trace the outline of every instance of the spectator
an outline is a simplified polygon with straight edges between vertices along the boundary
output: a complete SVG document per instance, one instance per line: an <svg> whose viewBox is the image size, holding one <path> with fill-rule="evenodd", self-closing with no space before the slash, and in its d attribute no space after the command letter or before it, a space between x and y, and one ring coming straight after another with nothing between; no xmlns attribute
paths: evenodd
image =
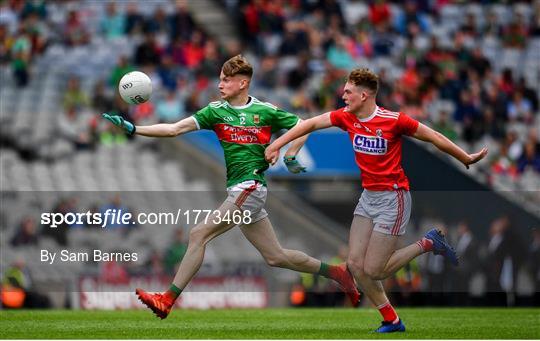
<svg viewBox="0 0 540 341"><path fill-rule="evenodd" d="M509 147L508 143L504 142L499 144L499 149L497 154L495 154L491 163L491 176L490 181L493 186L495 180L493 176L503 176L513 181L517 178L517 168L514 161L509 157L508 153Z"/></svg>
<svg viewBox="0 0 540 341"><path fill-rule="evenodd" d="M190 13L188 12L187 7L187 1L183 0L175 2L176 6L176 10L174 14L170 17L170 28L171 26L170 35L170 40L172 41L178 38L182 40L189 40L195 28L195 24Z"/></svg>
<svg viewBox="0 0 540 341"><path fill-rule="evenodd" d="M84 26L80 19L80 14L76 10L72 10L68 12L68 17L64 25L63 34L64 40L67 46L76 46L85 45L90 42L90 34Z"/></svg>
<svg viewBox="0 0 540 341"><path fill-rule="evenodd" d="M444 110L440 112L438 121L433 125L434 129L442 134L452 141L456 142L458 135L453 125L449 120L449 113Z"/></svg>
<svg viewBox="0 0 540 341"><path fill-rule="evenodd" d="M129 2L126 7L125 30L126 33L132 35L137 33L141 33L143 28L144 22L144 18L141 14L138 8L138 4L135 2Z"/></svg>
<svg viewBox="0 0 540 341"><path fill-rule="evenodd" d="M109 80L109 84L112 88L116 89L117 88L121 78L126 74L130 72L135 70L134 66L130 63L128 58L124 55L123 55L119 57L117 65L114 68L112 72Z"/></svg>
<svg viewBox="0 0 540 341"><path fill-rule="evenodd" d="M222 58L220 54L218 43L213 39L208 39L204 45L204 58L199 68L200 72L207 78L215 78L221 72L220 67Z"/></svg>
<svg viewBox="0 0 540 341"><path fill-rule="evenodd" d="M537 94L534 89L531 88L527 86L526 80L524 77L520 77L520 78L516 87L516 91L520 92L522 93L524 98L528 100L531 104L532 110L533 112L537 112L539 109L539 99Z"/></svg>
<svg viewBox="0 0 540 341"><path fill-rule="evenodd" d="M64 222L56 227L44 226L42 231L42 235L50 237L55 240L57 244L64 247L67 246L67 232L70 226ZM67 199L61 199L52 207L54 208L50 211L55 214L58 213L64 216L68 213L73 211L73 200Z"/></svg>
<svg viewBox="0 0 540 341"><path fill-rule="evenodd" d="M385 0L376 0L369 4L369 20L373 26L382 25L386 26L390 23L391 19L391 15L389 6Z"/></svg>
<svg viewBox="0 0 540 341"><path fill-rule="evenodd" d="M470 92L466 90L462 90L461 95L460 94L461 99L456 108L454 115L454 119L459 122L463 122L464 136L465 141L470 142L476 141L481 135L482 129L481 124L481 113L478 106L474 103Z"/></svg>
<svg viewBox="0 0 540 341"><path fill-rule="evenodd" d="M157 44L155 37L153 33L146 33L144 42L138 46L136 50L134 59L136 64L140 66L154 66L160 64L160 50Z"/></svg>
<svg viewBox="0 0 540 341"><path fill-rule="evenodd" d="M21 26L14 40L13 44L11 48L12 62L12 66L15 79L18 87L24 87L28 84L30 76L29 65L31 60L31 56L32 46L30 39L25 27Z"/></svg>
<svg viewBox="0 0 540 341"><path fill-rule="evenodd" d="M525 145L523 155L517 160L517 169L519 173L523 173L529 169L536 173L540 176L540 152L536 149L537 145L535 141L529 140Z"/></svg>
<svg viewBox="0 0 540 341"><path fill-rule="evenodd" d="M276 72L277 64L278 59L273 56L270 55L262 57L259 70L256 75L256 84L264 89L274 89L278 84L278 73Z"/></svg>
<svg viewBox="0 0 540 341"><path fill-rule="evenodd" d="M177 85L176 82L178 73L172 59L169 55L164 55L161 63L158 69L157 73L161 81L161 85L168 91L174 91Z"/></svg>
<svg viewBox="0 0 540 341"><path fill-rule="evenodd" d="M403 13L397 17L395 25L397 30L404 36L410 35L415 36L419 32L429 32L429 26L427 21L423 13L418 11L416 2L411 0L406 0Z"/></svg>
<svg viewBox="0 0 540 341"><path fill-rule="evenodd" d="M48 297L35 290L30 272L24 260L19 258L5 271L2 281L2 305L9 308L50 308L50 302ZM14 307L9 303L15 303Z"/></svg>
<svg viewBox="0 0 540 341"><path fill-rule="evenodd" d="M161 254L159 250L153 250L149 258L146 263L142 267L141 272L146 275L153 276L160 276L174 274L174 271L168 273L165 271L164 264L163 256Z"/></svg>
<svg viewBox="0 0 540 341"><path fill-rule="evenodd" d="M90 149L94 147L95 141L91 128L90 119L86 114L77 112L76 108L72 106L67 108L65 115L60 116L58 122L59 136L64 139L72 143L76 150Z"/></svg>
<svg viewBox="0 0 540 341"><path fill-rule="evenodd" d="M347 42L348 38L344 35L339 34L334 37L334 40L327 52L327 58L329 62L333 66L338 69L345 70L352 70L356 64L352 56L347 48Z"/></svg>
<svg viewBox="0 0 540 341"><path fill-rule="evenodd" d="M501 285L501 277L503 270L504 261L508 254L508 240L506 236L506 231L509 227L510 223L508 217L502 216L493 221L489 231L490 237L488 245L488 253L486 257L486 266L484 267L487 278L487 288L488 292L493 299L492 304L503 303L505 296L501 297L503 289Z"/></svg>
<svg viewBox="0 0 540 341"><path fill-rule="evenodd" d="M20 226L11 240L11 245L15 246L15 247L19 246L36 245L38 244L37 225L34 219L30 217L24 217L20 225Z"/></svg>
<svg viewBox="0 0 540 341"><path fill-rule="evenodd" d="M505 124L501 120L497 120L493 111L492 107L485 107L483 114L483 124L484 128L483 132L495 140L499 140L503 139L506 134L505 129Z"/></svg>
<svg viewBox="0 0 540 341"><path fill-rule="evenodd" d="M532 231L532 239L528 249L527 262L527 267L530 273L533 280L534 285L535 299L534 305L537 306L539 302L540 286L540 228L534 228Z"/></svg>
<svg viewBox="0 0 540 341"><path fill-rule="evenodd" d="M500 125L504 126L508 118L507 111L507 98L504 92L499 91L497 85L493 84L488 84L486 88L482 92L481 97L485 107L493 112L494 116L494 120Z"/></svg>
<svg viewBox="0 0 540 341"><path fill-rule="evenodd" d="M296 67L289 71L287 75L287 85L290 89L295 90L299 89L305 82L311 74L311 72L308 65L309 61L309 56L306 54L301 54L298 59L298 63Z"/></svg>
<svg viewBox="0 0 540 341"><path fill-rule="evenodd" d="M164 266L166 273L170 274L174 274L176 272L176 268L183 258L186 252L187 248L187 244L184 238L184 233L183 228L178 228L175 232L173 241L169 246L166 251L164 259Z"/></svg>
<svg viewBox="0 0 540 341"><path fill-rule="evenodd" d="M100 207L100 212L102 217L108 216L109 219L105 221L105 217L103 224L104 228L122 228L127 231L130 227L136 226L130 221L124 224L124 218L126 214L131 214L132 218L131 210L127 206L123 205L120 195L117 194L112 197L110 202ZM114 215L117 219L113 220L111 217Z"/></svg>
<svg viewBox="0 0 540 341"><path fill-rule="evenodd" d="M524 23L524 18L520 14L516 14L516 18L503 30L502 40L505 47L509 48L522 49L526 46L527 34L527 28Z"/></svg>
<svg viewBox="0 0 540 341"><path fill-rule="evenodd" d="M63 101L63 105L66 112L73 110L77 111L89 105L89 100L85 92L81 89L80 85L80 81L78 77L72 76L68 81L66 90L64 96Z"/></svg>
<svg viewBox="0 0 540 341"><path fill-rule="evenodd" d="M200 30L195 30L192 35L191 39L184 45L182 50L185 64L186 68L193 70L197 69L202 62L204 58L204 47L203 49L204 41L203 33Z"/></svg>
<svg viewBox="0 0 540 341"><path fill-rule="evenodd" d="M144 25L144 31L148 33L161 34L169 31L168 26L167 15L163 7L159 6L155 11L153 16L147 19Z"/></svg>
<svg viewBox="0 0 540 341"><path fill-rule="evenodd" d="M158 118L160 122L166 123L170 123L175 122L181 119L185 114L185 109L184 104L176 95L174 91L168 90L165 98L157 101L156 109L156 113Z"/></svg>
<svg viewBox="0 0 540 341"><path fill-rule="evenodd" d="M527 99L523 97L523 94L519 91L515 91L511 102L509 102L507 111L508 113L508 119L511 121L521 121L527 123L532 123L532 106L531 102Z"/></svg>
<svg viewBox="0 0 540 341"><path fill-rule="evenodd" d="M110 96L106 92L105 81L99 80L94 86L92 102L92 106L95 111L102 113L110 111L112 108L112 100Z"/></svg>
<svg viewBox="0 0 540 341"><path fill-rule="evenodd" d="M478 246L476 241L467 222L463 221L458 224L457 233L458 231L458 239L456 245L456 252L460 260L460 266L454 268L453 283L453 289L457 294L459 305L469 305L470 282L478 269Z"/></svg>
<svg viewBox="0 0 540 341"><path fill-rule="evenodd" d="M109 2L106 6L106 13L101 22L101 31L107 39L115 39L124 35L126 31L126 18L124 14L118 12L116 8L116 4L113 2Z"/></svg>
<svg viewBox="0 0 540 341"><path fill-rule="evenodd" d="M489 60L484 56L482 50L479 46L475 46L472 51L471 57L468 63L470 67L476 71L482 80L486 75L487 71L491 68L491 64Z"/></svg>

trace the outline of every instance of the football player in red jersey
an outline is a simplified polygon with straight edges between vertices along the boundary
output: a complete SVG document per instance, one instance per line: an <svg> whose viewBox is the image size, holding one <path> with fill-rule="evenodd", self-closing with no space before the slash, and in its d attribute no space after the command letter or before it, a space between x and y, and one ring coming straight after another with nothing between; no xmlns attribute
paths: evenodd
<svg viewBox="0 0 540 341"><path fill-rule="evenodd" d="M406 135L428 142L462 162L467 168L485 157L487 153L486 147L477 153L468 154L444 136L403 113L385 110L376 104L376 96L378 88L378 76L367 69L356 69L349 74L344 89L343 97L346 107L317 116L302 122L272 143L265 151L266 158L272 165L276 162L281 148L288 143L315 130L337 126L348 133L355 153L356 162L361 171L362 185L364 189L354 213L349 240L350 252L347 263L349 268L367 296L378 309L383 317L383 322L376 332L389 332L404 331L405 327L388 300L381 282L417 256L430 251L447 257L455 266L459 263L456 254L438 229L431 229L420 241L397 250L399 236L403 235L410 216L411 208L411 198L409 192L409 183L401 165L401 136Z"/></svg>

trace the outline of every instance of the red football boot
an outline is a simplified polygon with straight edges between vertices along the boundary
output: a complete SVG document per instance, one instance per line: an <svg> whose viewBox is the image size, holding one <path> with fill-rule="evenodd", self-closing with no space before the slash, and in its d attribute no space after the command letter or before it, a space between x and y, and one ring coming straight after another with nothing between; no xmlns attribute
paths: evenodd
<svg viewBox="0 0 540 341"><path fill-rule="evenodd" d="M170 312L174 302L167 296L160 293L150 294L139 288L137 288L135 292L137 295L139 300L143 303L155 313L159 318L164 319L167 317Z"/></svg>
<svg viewBox="0 0 540 341"><path fill-rule="evenodd" d="M329 273L330 277L338 283L343 291L347 294L351 302L354 307L358 307L360 303L360 294L356 286L354 278L351 273L347 268L346 263L339 264L341 265L330 266Z"/></svg>

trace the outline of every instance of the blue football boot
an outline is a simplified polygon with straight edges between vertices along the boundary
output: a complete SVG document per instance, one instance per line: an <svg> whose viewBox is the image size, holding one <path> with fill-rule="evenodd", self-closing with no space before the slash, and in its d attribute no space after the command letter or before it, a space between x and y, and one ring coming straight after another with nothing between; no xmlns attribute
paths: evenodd
<svg viewBox="0 0 540 341"><path fill-rule="evenodd" d="M396 323L389 322L385 321L382 322L380 327L379 328L375 330L375 332L380 333L404 332L405 332L406 328L401 319L398 319L400 320Z"/></svg>
<svg viewBox="0 0 540 341"><path fill-rule="evenodd" d="M440 231L435 228L433 228L424 235L425 239L430 239L433 243L433 253L437 255L441 255L448 259L455 267L459 263L457 255L453 247L448 244L444 236L441 231Z"/></svg>

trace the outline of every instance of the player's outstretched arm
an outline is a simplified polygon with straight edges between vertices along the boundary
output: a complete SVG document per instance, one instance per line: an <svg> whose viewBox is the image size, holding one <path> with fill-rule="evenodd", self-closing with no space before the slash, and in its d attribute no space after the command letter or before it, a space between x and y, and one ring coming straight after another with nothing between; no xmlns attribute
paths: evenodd
<svg viewBox="0 0 540 341"><path fill-rule="evenodd" d="M311 118L300 123L283 135L277 139L265 149L265 157L268 162L272 164L272 165L276 163L279 156L279 151L282 147L288 143L312 132L313 131L326 128L332 126L329 112L321 115Z"/></svg>
<svg viewBox="0 0 540 341"><path fill-rule="evenodd" d="M489 149L484 148L478 152L469 154L442 134L421 123L420 123L416 132L413 136L417 139L428 142L430 142L440 150L452 156L464 164L468 169L470 165L479 161L487 155Z"/></svg>
<svg viewBox="0 0 540 341"><path fill-rule="evenodd" d="M144 126L136 126L132 123L117 115L110 115L105 113L101 115L109 121L125 130L126 133L130 135L136 134L149 137L174 137L191 131L198 130L194 119L190 117L183 119L175 123L167 123Z"/></svg>

